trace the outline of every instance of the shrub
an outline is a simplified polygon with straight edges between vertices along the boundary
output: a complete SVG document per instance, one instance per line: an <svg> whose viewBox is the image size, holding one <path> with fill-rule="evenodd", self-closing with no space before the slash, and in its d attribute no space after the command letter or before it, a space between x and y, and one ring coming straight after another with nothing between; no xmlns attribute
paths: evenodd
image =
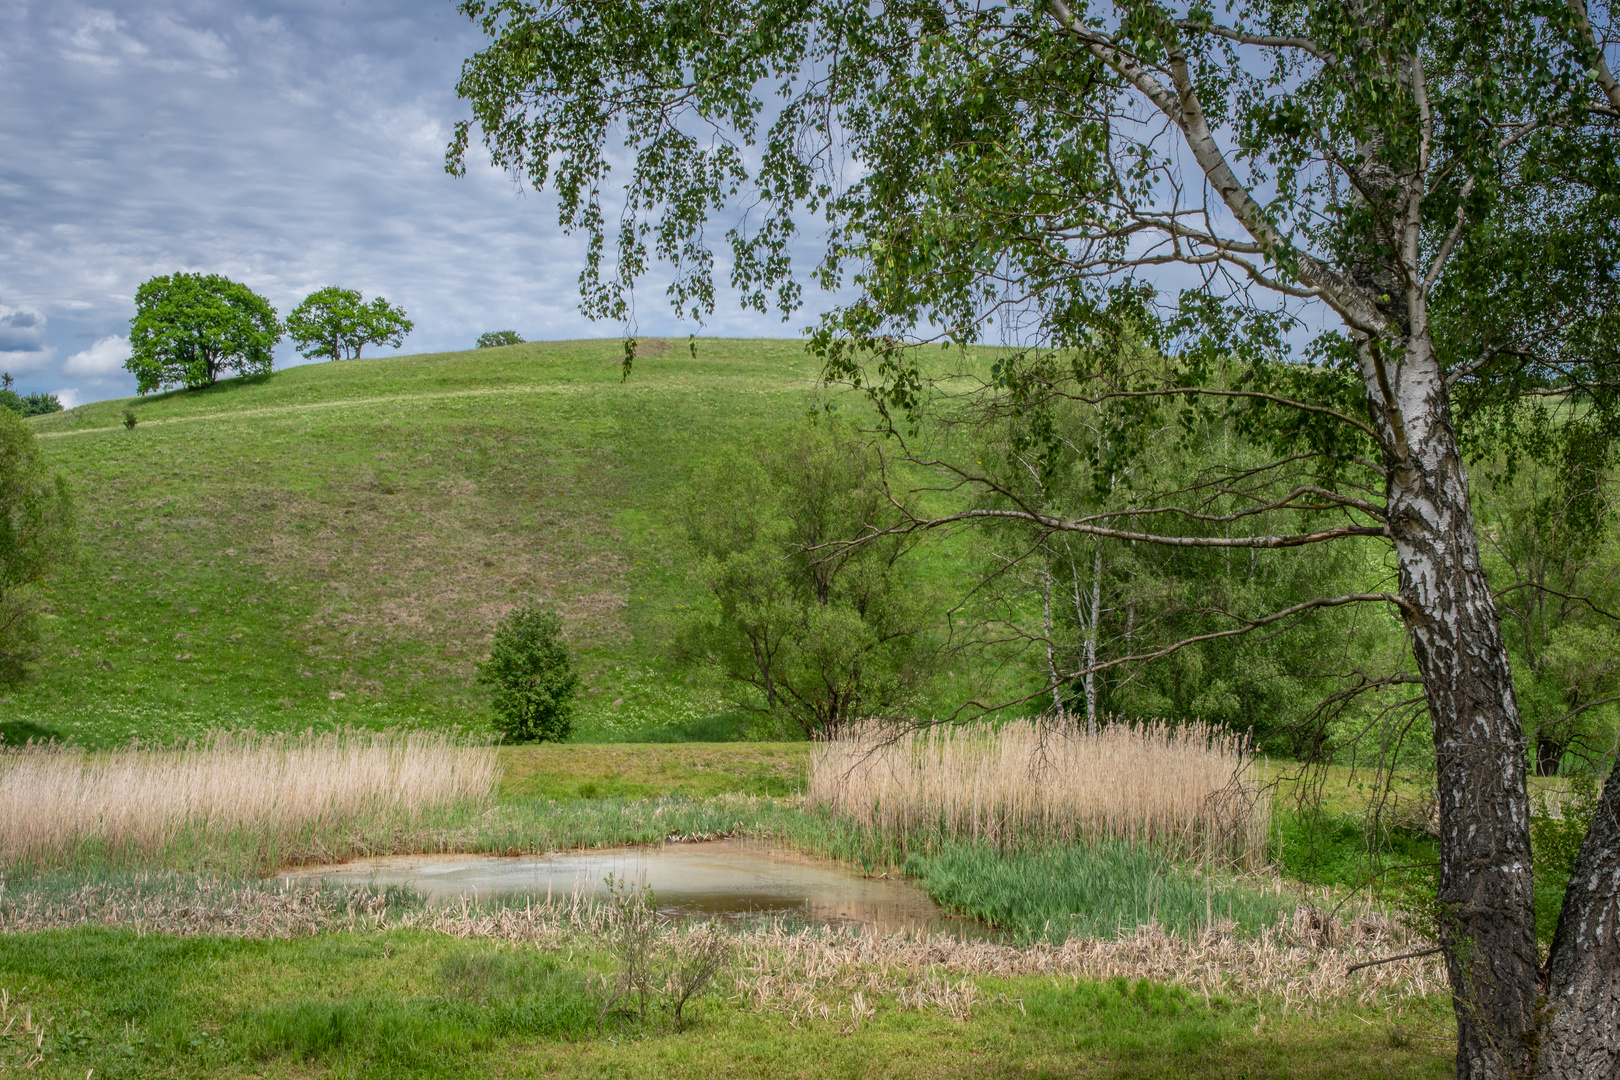
<svg viewBox="0 0 1620 1080"><path fill-rule="evenodd" d="M524 343L524 339L514 330L489 331L479 336L476 343L478 348L486 348L499 347L520 344Z"/></svg>
<svg viewBox="0 0 1620 1080"><path fill-rule="evenodd" d="M496 625L489 661L479 665L478 681L489 690L497 729L511 741L563 741L572 731L572 700L578 689L579 677L573 669L562 633L561 618L554 612L530 605L513 610Z"/></svg>

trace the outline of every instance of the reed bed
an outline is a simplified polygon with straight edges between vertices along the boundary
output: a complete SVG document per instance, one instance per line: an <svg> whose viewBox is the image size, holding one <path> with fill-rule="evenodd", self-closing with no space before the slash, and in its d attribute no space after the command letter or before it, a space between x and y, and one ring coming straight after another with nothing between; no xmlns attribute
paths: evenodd
<svg viewBox="0 0 1620 1080"><path fill-rule="evenodd" d="M1271 810L1257 764L1239 735L1208 724L1113 723L1090 736L1025 720L998 726L983 724L910 730L865 724L818 747L811 755L807 802L850 820L868 832L898 839L904 847L927 849L941 841L961 841L1009 850L1110 840L1157 847L1181 858L1213 860L1251 870L1264 864Z"/></svg>
<svg viewBox="0 0 1620 1080"><path fill-rule="evenodd" d="M300 736L220 734L175 748L123 750L91 754L50 743L0 751L0 865L38 868L70 865L87 856L156 860L191 847L250 856L262 871L264 860L297 860L300 850L330 851L334 834L378 835L419 821L428 810L489 799L500 774L494 746L470 744L446 734L306 733Z"/></svg>

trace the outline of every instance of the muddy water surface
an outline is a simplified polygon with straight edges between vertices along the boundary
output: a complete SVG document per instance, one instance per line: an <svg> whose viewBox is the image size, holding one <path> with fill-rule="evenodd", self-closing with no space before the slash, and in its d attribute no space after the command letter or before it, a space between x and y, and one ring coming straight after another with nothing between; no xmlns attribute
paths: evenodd
<svg viewBox="0 0 1620 1080"><path fill-rule="evenodd" d="M539 898L603 897L606 876L651 888L659 909L672 916L742 918L777 916L816 924L859 927L876 932L948 932L978 937L986 933L980 924L945 917L925 892L904 882L864 877L826 861L763 849L738 841L722 841L604 849L539 856L432 855L369 859L331 866L306 868L296 875L337 883L410 887L434 902L531 896Z"/></svg>

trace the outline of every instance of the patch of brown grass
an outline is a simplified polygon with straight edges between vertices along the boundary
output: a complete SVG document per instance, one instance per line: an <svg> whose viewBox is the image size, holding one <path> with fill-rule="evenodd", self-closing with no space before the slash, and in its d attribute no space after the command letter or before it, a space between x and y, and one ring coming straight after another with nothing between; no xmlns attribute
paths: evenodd
<svg viewBox="0 0 1620 1080"><path fill-rule="evenodd" d="M97 755L53 744L6 749L0 756L0 864L65 865L88 845L110 853L155 857L186 835L200 835L237 846L262 846L267 841L284 848L299 835L342 829L359 821L409 821L428 808L489 797L500 776L494 747L467 744L447 734L384 734L345 732L291 737L219 734L179 749L149 750L136 747Z"/></svg>
<svg viewBox="0 0 1620 1080"><path fill-rule="evenodd" d="M1253 758L1245 753L1236 734L1204 724L1110 724L1093 737L1022 720L995 728L987 724L902 731L870 724L816 747L811 755L808 803L827 807L874 832L903 837L944 837L1006 848L1107 839L1162 846L1185 856L1211 855L1249 869L1263 864L1271 808Z"/></svg>

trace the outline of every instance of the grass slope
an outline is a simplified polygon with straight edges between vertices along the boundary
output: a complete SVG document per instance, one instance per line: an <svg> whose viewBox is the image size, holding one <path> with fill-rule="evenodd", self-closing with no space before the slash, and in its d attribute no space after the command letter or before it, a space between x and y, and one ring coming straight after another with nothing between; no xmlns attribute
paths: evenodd
<svg viewBox="0 0 1620 1080"><path fill-rule="evenodd" d="M702 340L696 354L653 343L622 382L617 342L583 341L305 366L196 391L93 404L33 421L46 453L80 497L83 545L79 562L49 587L45 657L30 683L0 694L0 729L9 739L49 733L101 746L135 737L170 739L221 726L278 730L341 725L481 725L488 714L471 676L496 618L516 602L543 597L562 610L589 686L580 723L582 737L735 737L747 719L661 660L669 622L692 597L673 515L693 464L720 444L739 444L803 419L814 387L815 365L797 341ZM139 418L133 430L120 423L126 407Z"/></svg>

